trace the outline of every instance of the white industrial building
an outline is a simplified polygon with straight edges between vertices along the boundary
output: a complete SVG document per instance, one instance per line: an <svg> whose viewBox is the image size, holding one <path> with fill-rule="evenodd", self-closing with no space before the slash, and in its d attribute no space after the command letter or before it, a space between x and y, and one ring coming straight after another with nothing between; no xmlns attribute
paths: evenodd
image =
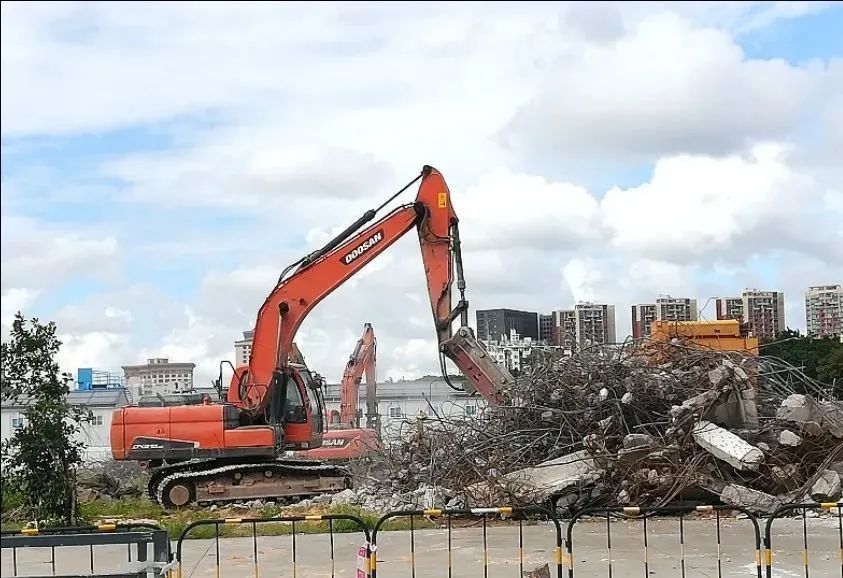
<svg viewBox="0 0 843 578"><path fill-rule="evenodd" d="M68 402L73 406L80 407L91 412L93 420L82 422L80 431L76 434L76 440L82 442L85 447L83 457L86 462L90 462L111 459L109 435L113 411L118 408L129 404L126 390L119 388L113 389L89 390L73 390L68 396ZM15 429L23 426L24 420L24 411L27 404L27 399L3 400L0 433L4 442L12 436Z"/></svg>
<svg viewBox="0 0 843 578"><path fill-rule="evenodd" d="M381 416L382 432L385 440L393 439L401 433L401 424L418 417L432 417L434 412L441 416L456 417L476 414L486 406L486 402L479 394L474 396L452 389L440 376L412 380L386 381L377 383L378 412ZM325 388L325 400L327 412L340 411L340 384L327 384ZM362 417L366 408L365 382L359 388L358 414ZM461 383L452 379L453 386L461 387Z"/></svg>
<svg viewBox="0 0 843 578"><path fill-rule="evenodd" d="M122 366L125 385L130 391L132 395L139 397L145 395L168 394L193 390L193 374L195 367L195 363L170 362L168 358L149 358L146 364Z"/></svg>

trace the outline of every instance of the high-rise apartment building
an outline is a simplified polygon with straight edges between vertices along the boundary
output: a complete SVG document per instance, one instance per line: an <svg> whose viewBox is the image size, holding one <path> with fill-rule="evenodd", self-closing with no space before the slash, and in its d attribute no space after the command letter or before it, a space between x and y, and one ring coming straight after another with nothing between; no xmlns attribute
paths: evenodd
<svg viewBox="0 0 843 578"><path fill-rule="evenodd" d="M632 306L632 334L633 338L650 338L652 331L651 323L657 319L657 308L655 304L639 304Z"/></svg>
<svg viewBox="0 0 843 578"><path fill-rule="evenodd" d="M614 305L588 303L578 303L575 307L577 344L582 347L600 344L616 343L615 310Z"/></svg>
<svg viewBox="0 0 843 578"><path fill-rule="evenodd" d="M538 313L509 309L476 310L477 336L479 340L490 342L496 342L508 337L513 329L522 337L529 337L535 340L539 339Z"/></svg>
<svg viewBox="0 0 843 578"><path fill-rule="evenodd" d="M552 314L539 314L539 341L543 342L546 344L551 344L553 340L553 318Z"/></svg>
<svg viewBox="0 0 843 578"><path fill-rule="evenodd" d="M555 310L551 315L553 325L552 332L552 342L554 345L561 346L568 350L575 350L577 342L577 333L576 314L573 308L568 310Z"/></svg>
<svg viewBox="0 0 843 578"><path fill-rule="evenodd" d="M811 286L805 294L806 322L808 335L816 337L830 337L843 335L843 284Z"/></svg>
<svg viewBox="0 0 843 578"><path fill-rule="evenodd" d="M756 289L746 289L742 294L743 321L750 333L762 340L774 338L777 333L786 330L784 296L782 292L774 291L764 291Z"/></svg>
<svg viewBox="0 0 843 578"><path fill-rule="evenodd" d="M696 321L698 317L697 303L696 299L688 298L678 298L667 295L657 298L656 303L656 319L662 321Z"/></svg>
<svg viewBox="0 0 843 578"><path fill-rule="evenodd" d="M553 344L571 350L592 345L612 343L616 342L615 313L614 305L598 304L587 302L582 302L575 305L573 309L557 310L552 313L553 329Z"/></svg>
<svg viewBox="0 0 843 578"><path fill-rule="evenodd" d="M734 319L742 322L744 314L743 301L742 297L724 297L716 299L716 315L717 320L727 320Z"/></svg>
<svg viewBox="0 0 843 578"><path fill-rule="evenodd" d="M138 396L147 395L173 393L193 389L193 372L195 368L195 363L171 363L168 358L149 358L146 364L122 366L126 388Z"/></svg>
<svg viewBox="0 0 843 578"><path fill-rule="evenodd" d="M235 359L235 365L244 365L248 364L252 348L252 343L254 332L253 330L243 331L243 339L237 340L234 343Z"/></svg>
<svg viewBox="0 0 843 578"><path fill-rule="evenodd" d="M633 338L651 338L653 321L694 321L698 319L697 304L696 299L686 298L677 298L670 296L662 296L657 299L655 304L640 304L632 306L632 332Z"/></svg>

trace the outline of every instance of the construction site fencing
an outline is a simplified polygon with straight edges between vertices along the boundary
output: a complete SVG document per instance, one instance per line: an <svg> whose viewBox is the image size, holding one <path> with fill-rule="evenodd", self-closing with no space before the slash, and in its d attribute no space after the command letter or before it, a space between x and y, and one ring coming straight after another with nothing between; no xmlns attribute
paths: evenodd
<svg viewBox="0 0 843 578"><path fill-rule="evenodd" d="M0 548L5 553L11 550L11 556L4 555L2 565L2 576L20 576L22 571L28 576L85 576L93 578L142 578L159 575L172 559L169 539L166 531L154 524L131 524L105 523L93 526L56 527L48 528L27 528L17 531L3 531L0 537ZM126 545L125 564L119 560L123 557L115 548ZM79 548L85 548L87 556L79 556ZM45 562L43 552L49 548L49 559ZM49 563L50 574L43 573L43 567Z"/></svg>
<svg viewBox="0 0 843 578"><path fill-rule="evenodd" d="M670 516L669 519L659 520L659 524L672 524L674 529L668 532L660 528L657 535L661 538L668 536L675 542L657 546L662 550L676 547L679 559L660 559L659 568L675 563L665 575L684 577L696 574L701 568L695 567L700 563L707 563L709 558L701 560L699 556L694 556L694 564L689 559L688 550L698 550L698 544L689 544L686 538L686 517L690 514L713 515L715 522L712 537L716 546L716 577L721 578L724 574L724 557L721 527L723 511L736 511L742 513L746 523L752 530L752 535L746 546L746 559L741 559L741 552L726 557L730 563L742 568L753 567L757 578L762 578L762 550L761 527L757 518L750 511L734 506L690 505L686 506L588 508L575 513L568 523L565 536L565 548L564 561L570 578L574 578L574 529L578 522L587 517L596 517L605 521L605 545L607 553L605 561L606 576L613 578L616 567L623 566L624 577L636 575L632 568L638 564L642 576L647 577L657 573L656 568L649 557L653 538L648 527L648 520L655 516ZM631 549L641 553L628 560L625 555L619 555L619 548L613 546L613 527L619 521L640 521L640 541ZM598 570L589 566L589 576L597 575ZM706 577L714 569L706 567ZM626 553L628 549L624 547L622 552Z"/></svg>
<svg viewBox="0 0 843 578"><path fill-rule="evenodd" d="M341 529L345 534L347 529L360 532L362 540L359 546L355 546L353 554L342 558L342 567L347 568L350 562L356 565L359 576L368 576L370 532L365 522L356 516L340 514L308 515L263 518L235 518L204 520L193 522L182 531L177 540L174 575L178 578L204 571L201 567L203 559L212 556L215 576L235 576L242 578L250 574L256 578L261 577L261 563L272 564L272 576L279 576L283 566L287 566L292 577L309 576L318 572L322 576L327 569L332 578L336 575L337 558L336 553L335 535ZM213 554L209 554L210 546L204 550L188 571L184 543L186 538L192 534L198 539L197 530L212 527ZM249 542L227 540L221 553L220 528L233 526L246 527ZM298 552L302 536L306 536L307 545L319 554L318 558L310 554L302 560ZM262 557L259 546L259 526L273 525L284 530L276 534L266 529L260 540L267 549ZM303 523L326 523L325 532L306 532ZM337 528L341 524L351 524L350 528ZM300 575L302 562L308 565ZM289 552L285 552L285 544L289 544ZM326 561L324 548L326 547L328 557ZM250 559L249 567L242 567ZM230 566L224 561L232 561Z"/></svg>
<svg viewBox="0 0 843 578"><path fill-rule="evenodd" d="M801 561L805 578L812 576L824 577L836 575L843 577L843 502L793 504L784 506L778 509L767 519L764 530L764 561L766 578L772 578L775 554L774 549L773 528L775 521L787 517L797 516L801 518L801 536L802 540ZM816 521L822 529L828 529L829 525L836 526L837 534L832 541L828 541L820 551L825 553L825 556L812 555L809 546L809 533L808 512L829 511L836 509L836 516L832 518L825 518ZM815 540L824 540L832 537L832 533L823 532L823 536L814 536ZM815 573L811 574L811 564L813 560L815 567Z"/></svg>
<svg viewBox="0 0 843 578"><path fill-rule="evenodd" d="M372 532L370 578L378 578L378 566L388 562L390 566L389 576L406 575L415 578L417 574L417 562L421 563L423 570L418 576L443 576L452 577L459 557L457 541L462 542L465 536L455 536L463 522L472 521L480 525L482 554L479 560L462 560L480 575L478 566L482 566L482 577L489 578L491 565L495 565L494 576L509 575L519 577L525 576L525 564L533 565L546 563L554 576L563 578L562 553L562 530L560 522L553 512L542 507L489 507L466 509L432 509L388 512L378 520ZM409 523L408 549L405 555L397 555L392 558L382 558L382 546L379 542L387 522L405 518ZM525 522L541 519L553 526L551 538L552 559L546 556L548 548L533 548L530 552L544 553L545 556L525 556ZM490 522L494 525L503 520L507 521L507 527L517 523L517 542L510 548L490 546ZM419 525L420 520L434 520L441 526L430 535L426 532L420 544ZM443 548L437 541L442 538L443 529L447 537L444 556L435 554ZM491 555L490 551L508 550L513 554L509 557ZM406 573L398 571L397 566L406 566ZM531 546L529 539L526 547Z"/></svg>

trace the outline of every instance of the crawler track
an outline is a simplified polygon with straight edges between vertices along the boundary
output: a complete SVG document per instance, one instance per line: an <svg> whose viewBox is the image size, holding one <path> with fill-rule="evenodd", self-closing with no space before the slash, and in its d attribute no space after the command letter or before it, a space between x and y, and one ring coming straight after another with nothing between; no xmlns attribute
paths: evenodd
<svg viewBox="0 0 843 578"><path fill-rule="evenodd" d="M292 498L301 499L316 495L340 491L349 486L349 472L343 466L314 461L285 459L235 463L212 459L198 459L160 467L152 471L147 490L151 499L163 506L169 508L197 503L225 503L258 499L277 499Z"/></svg>

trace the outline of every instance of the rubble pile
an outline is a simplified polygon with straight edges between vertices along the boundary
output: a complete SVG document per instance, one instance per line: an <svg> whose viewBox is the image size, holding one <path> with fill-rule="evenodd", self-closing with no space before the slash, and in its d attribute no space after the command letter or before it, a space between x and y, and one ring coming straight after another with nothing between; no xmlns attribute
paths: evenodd
<svg viewBox="0 0 843 578"><path fill-rule="evenodd" d="M116 461L109 460L101 463L92 463L76 472L76 478L77 496L80 502L101 501L109 502L116 499L129 498L138 498L146 494L147 479L138 464L134 462Z"/></svg>
<svg viewBox="0 0 843 578"><path fill-rule="evenodd" d="M676 339L669 343L651 343L612 350L592 347L569 358L539 357L504 395L506 403L475 416L443 417L430 408L431 417L405 422L398 443L387 447L378 455L363 493L377 489L378 495L405 496L425 487L440 488L445 500L464 505L552 503L574 509L603 505L665 505L679 500L720 501L766 514L782 503L803 500L834 501L840 497L843 468L843 402L826 398L828 388L778 359L696 349Z"/></svg>

